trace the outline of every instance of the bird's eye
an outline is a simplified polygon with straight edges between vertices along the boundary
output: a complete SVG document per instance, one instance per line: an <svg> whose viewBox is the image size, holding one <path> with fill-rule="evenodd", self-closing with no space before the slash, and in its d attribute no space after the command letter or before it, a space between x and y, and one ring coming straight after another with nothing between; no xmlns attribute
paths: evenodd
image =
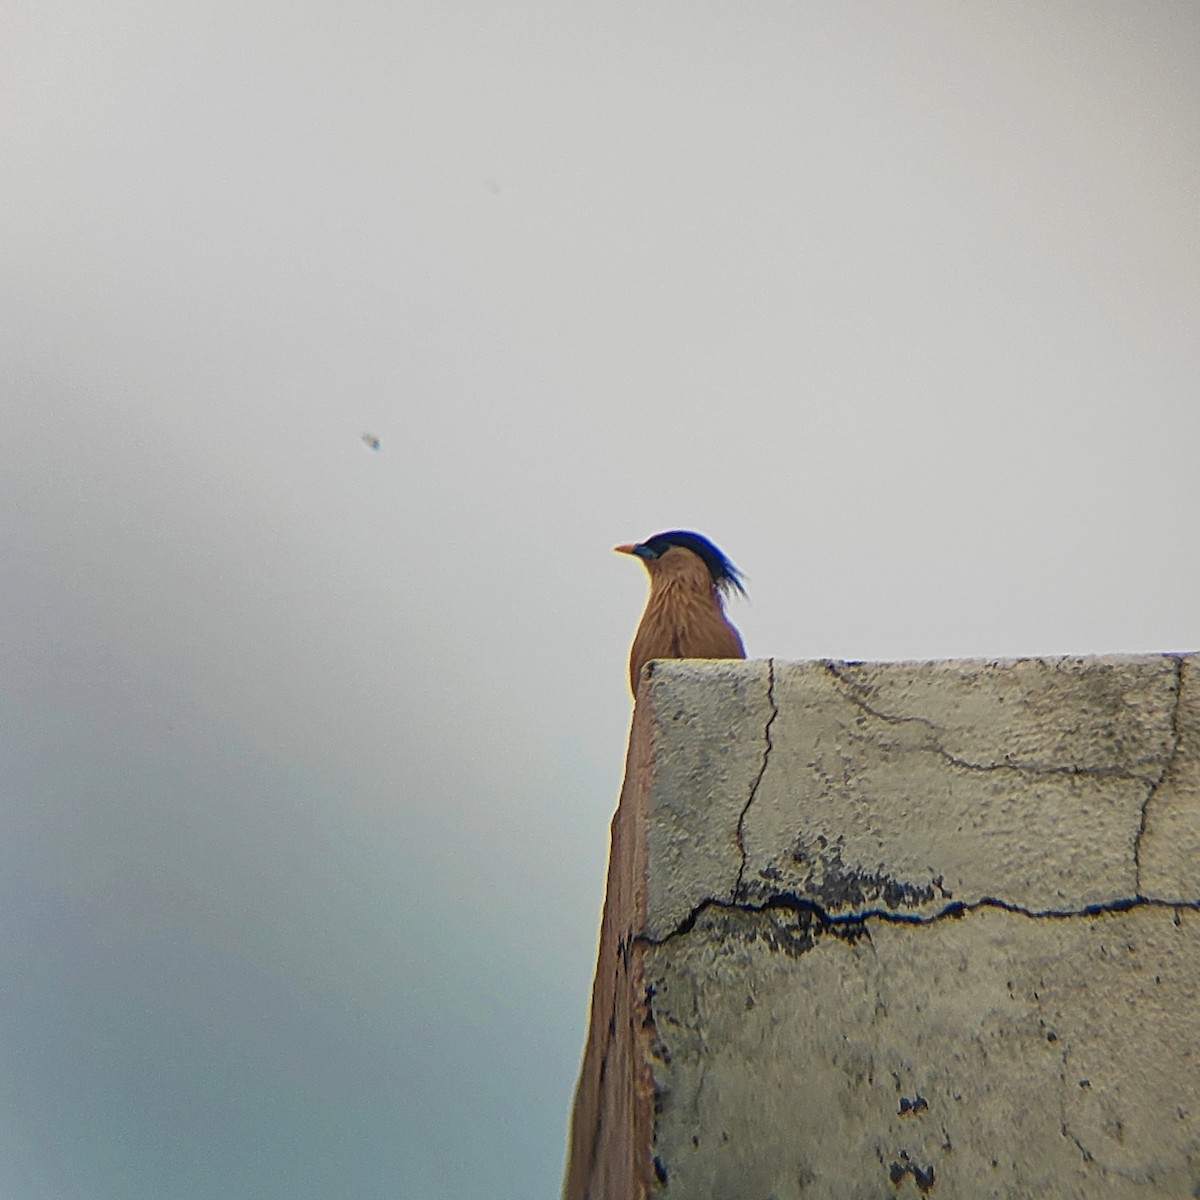
<svg viewBox="0 0 1200 1200"><path fill-rule="evenodd" d="M648 560L658 558L658 553L647 544L640 544L634 547L633 553L638 556Z"/></svg>

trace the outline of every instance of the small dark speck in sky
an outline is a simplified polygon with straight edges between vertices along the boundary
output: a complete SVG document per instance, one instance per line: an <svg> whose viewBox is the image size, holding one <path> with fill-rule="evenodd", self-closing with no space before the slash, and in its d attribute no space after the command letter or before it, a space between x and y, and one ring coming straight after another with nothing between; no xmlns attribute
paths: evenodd
<svg viewBox="0 0 1200 1200"><path fill-rule="evenodd" d="M363 433L361 436L363 442L373 451L379 451L381 446L380 438L370 433Z"/></svg>

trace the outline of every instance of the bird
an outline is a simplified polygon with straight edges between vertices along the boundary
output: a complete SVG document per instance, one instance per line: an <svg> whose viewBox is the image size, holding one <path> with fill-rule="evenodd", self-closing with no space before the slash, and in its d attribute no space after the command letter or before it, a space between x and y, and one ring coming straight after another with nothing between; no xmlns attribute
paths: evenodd
<svg viewBox="0 0 1200 1200"><path fill-rule="evenodd" d="M657 534L642 542L617 545L613 551L640 557L649 575L650 595L632 644L629 662L630 684L635 700L645 664L654 659L706 658L745 659L745 651L741 636L725 615L723 599L734 592L745 595L742 573L710 540L695 532L676 530Z"/></svg>

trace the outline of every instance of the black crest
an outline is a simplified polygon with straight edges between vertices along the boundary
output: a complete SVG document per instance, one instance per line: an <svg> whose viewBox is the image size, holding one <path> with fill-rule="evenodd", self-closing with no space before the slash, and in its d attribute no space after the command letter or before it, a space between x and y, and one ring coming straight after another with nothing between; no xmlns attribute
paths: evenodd
<svg viewBox="0 0 1200 1200"><path fill-rule="evenodd" d="M743 575L717 546L703 536L693 532L676 530L657 534L640 544L635 550L643 557L657 558L673 547L685 548L700 557L708 568L714 584L720 592L726 594L735 590L744 595Z"/></svg>

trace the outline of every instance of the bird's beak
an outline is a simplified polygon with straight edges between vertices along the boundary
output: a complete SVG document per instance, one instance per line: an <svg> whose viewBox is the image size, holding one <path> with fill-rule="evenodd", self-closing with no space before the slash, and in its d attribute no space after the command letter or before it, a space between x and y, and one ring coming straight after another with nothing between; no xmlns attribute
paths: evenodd
<svg viewBox="0 0 1200 1200"><path fill-rule="evenodd" d="M613 548L615 552L632 555L636 555L637 551L637 545L630 543L617 545Z"/></svg>

